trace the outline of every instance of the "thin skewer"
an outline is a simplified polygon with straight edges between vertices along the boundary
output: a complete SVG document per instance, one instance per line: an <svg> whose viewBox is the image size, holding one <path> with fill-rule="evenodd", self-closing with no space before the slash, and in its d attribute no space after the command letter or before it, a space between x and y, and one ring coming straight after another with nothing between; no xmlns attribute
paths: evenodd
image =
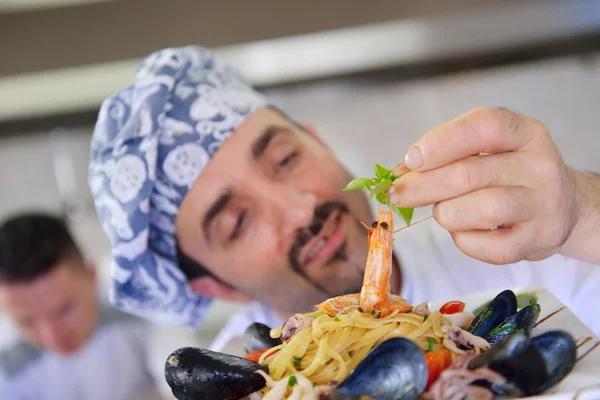
<svg viewBox="0 0 600 400"><path fill-rule="evenodd" d="M398 232L407 228L412 227L412 226L425 221L431 218L433 218L433 216L428 216L430 217L427 217L411 224L394 231L394 234Z"/></svg>
<svg viewBox="0 0 600 400"><path fill-rule="evenodd" d="M430 217L427 217L418 221L394 231L394 234L402 230L417 224L425 221L431 218L433 218L433 216L428 216ZM372 228L367 225L362 221L360 221L363 227L370 231Z"/></svg>
<svg viewBox="0 0 600 400"><path fill-rule="evenodd" d="M359 222L369 231L372 229L362 221Z"/></svg>

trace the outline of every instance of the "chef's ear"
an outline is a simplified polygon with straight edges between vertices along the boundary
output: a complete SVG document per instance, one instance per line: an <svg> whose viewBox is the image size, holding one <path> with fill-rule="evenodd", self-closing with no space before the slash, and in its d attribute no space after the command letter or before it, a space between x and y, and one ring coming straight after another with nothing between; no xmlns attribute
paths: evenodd
<svg viewBox="0 0 600 400"><path fill-rule="evenodd" d="M230 287L219 282L213 278L208 276L195 278L189 281L190 286L193 292L199 295L210 298L228 301L245 303L252 302L252 298Z"/></svg>

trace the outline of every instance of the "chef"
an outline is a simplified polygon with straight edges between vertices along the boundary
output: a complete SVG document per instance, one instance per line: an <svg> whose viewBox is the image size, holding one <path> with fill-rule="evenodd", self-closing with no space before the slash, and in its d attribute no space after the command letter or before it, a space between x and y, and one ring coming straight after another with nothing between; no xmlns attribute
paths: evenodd
<svg viewBox="0 0 600 400"><path fill-rule="evenodd" d="M144 59L131 84L104 101L94 131L88 180L99 218L113 246L111 302L117 308L162 323L177 323L199 329L213 299L244 303L246 308L231 318L211 347L218 350L242 334L248 324L258 321L274 327L296 312L302 312L330 297L360 290L367 251L367 232L360 223L373 221L372 207L363 191L342 191L353 177L323 140L316 129L293 118L251 87L234 68L220 61L210 50L197 46L159 50ZM593 305L600 301L599 241L600 237L600 177L573 170L564 164L543 122L504 109L478 108L427 132L409 151L398 149L397 179L387 193L391 202L402 207L434 206L434 219L412 227L395 244L391 289L414 305L426 300L454 298L482 290L499 290L516 286L543 285L569 307L594 331L600 334L600 318Z"/></svg>

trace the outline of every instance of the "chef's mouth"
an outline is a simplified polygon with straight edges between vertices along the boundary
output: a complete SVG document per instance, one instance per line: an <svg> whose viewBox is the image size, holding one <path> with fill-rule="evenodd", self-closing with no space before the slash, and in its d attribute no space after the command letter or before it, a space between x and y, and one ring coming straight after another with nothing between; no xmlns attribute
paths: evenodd
<svg viewBox="0 0 600 400"><path fill-rule="evenodd" d="M335 210L325 222L317 235L307 243L301 251L300 262L305 267L316 261L325 261L325 265L330 261L345 241L344 234L342 227L342 213Z"/></svg>
<svg viewBox="0 0 600 400"><path fill-rule="evenodd" d="M297 238L290 250L289 257L290 262L294 270L301 273L306 265L316 258L323 249L334 234L339 230L342 223L343 216L348 214L347 206L340 202L327 202L315 210L314 216L313 220L309 226L302 228L297 231ZM345 244L341 247L345 248Z"/></svg>

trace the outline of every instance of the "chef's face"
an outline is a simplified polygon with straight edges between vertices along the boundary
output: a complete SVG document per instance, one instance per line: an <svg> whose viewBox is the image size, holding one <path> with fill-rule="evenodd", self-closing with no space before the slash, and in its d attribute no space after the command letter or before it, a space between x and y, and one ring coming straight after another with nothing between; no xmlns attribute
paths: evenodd
<svg viewBox="0 0 600 400"><path fill-rule="evenodd" d="M371 223L372 215L365 196L358 191L343 192L343 188L352 178L312 129L299 127L274 109L264 108L249 116L219 149L186 195L176 221L176 235L181 250L216 277L205 276L191 280L191 289L205 296L230 300L260 300L283 312L301 312L334 295L360 291L367 251L367 231L359 222Z"/></svg>

